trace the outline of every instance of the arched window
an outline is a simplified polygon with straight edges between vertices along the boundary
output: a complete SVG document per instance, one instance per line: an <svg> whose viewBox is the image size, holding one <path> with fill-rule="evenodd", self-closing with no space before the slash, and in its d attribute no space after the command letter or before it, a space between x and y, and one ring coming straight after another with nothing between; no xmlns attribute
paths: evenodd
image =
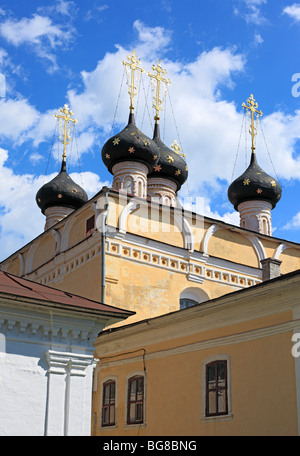
<svg viewBox="0 0 300 456"><path fill-rule="evenodd" d="M114 186L116 190L120 190L120 179L116 178L118 179L115 179L114 184Z"/></svg>
<svg viewBox="0 0 300 456"><path fill-rule="evenodd" d="M186 298L181 298L180 301L180 309L183 309L194 306L194 305L198 304L198 302L192 299Z"/></svg>
<svg viewBox="0 0 300 456"><path fill-rule="evenodd" d="M115 402L116 390L116 382L113 380L109 380L104 383L103 382L102 403L102 426L110 426L115 425L115 406L116 400Z"/></svg>
<svg viewBox="0 0 300 456"><path fill-rule="evenodd" d="M132 177L130 176L126 176L128 177L125 177L123 185L123 190L128 193L131 194L135 193L134 192L134 182Z"/></svg>
<svg viewBox="0 0 300 456"><path fill-rule="evenodd" d="M180 298L180 309L184 309L206 301L210 298L209 297L205 291L200 288L196 287L191 287L187 288L181 293Z"/></svg>
<svg viewBox="0 0 300 456"><path fill-rule="evenodd" d="M138 182L138 195L139 197L143 197L143 183L140 179Z"/></svg>
<svg viewBox="0 0 300 456"><path fill-rule="evenodd" d="M127 409L127 424L142 424L144 421L144 376L136 376L129 378L128 383Z"/></svg>

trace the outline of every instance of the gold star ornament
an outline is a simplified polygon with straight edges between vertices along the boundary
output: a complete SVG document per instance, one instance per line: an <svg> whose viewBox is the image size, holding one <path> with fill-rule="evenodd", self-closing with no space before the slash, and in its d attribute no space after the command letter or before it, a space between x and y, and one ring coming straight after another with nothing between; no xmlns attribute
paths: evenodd
<svg viewBox="0 0 300 456"><path fill-rule="evenodd" d="M115 138L113 142L113 145L118 145L120 141L120 139L119 138Z"/></svg>

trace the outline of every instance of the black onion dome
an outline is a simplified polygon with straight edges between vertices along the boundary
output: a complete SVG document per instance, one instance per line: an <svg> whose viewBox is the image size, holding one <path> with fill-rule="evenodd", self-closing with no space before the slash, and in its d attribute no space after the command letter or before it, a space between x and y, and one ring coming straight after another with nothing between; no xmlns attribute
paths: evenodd
<svg viewBox="0 0 300 456"><path fill-rule="evenodd" d="M230 184L228 191L228 196L229 200L234 206L236 210L239 204L246 201L263 200L272 204L272 208L274 208L281 197L282 191L280 184L273 178L263 171L257 162L255 153L252 153L250 165L243 174Z"/></svg>
<svg viewBox="0 0 300 456"><path fill-rule="evenodd" d="M48 183L44 184L36 194L36 201L43 214L48 207L57 206L69 207L75 209L77 209L88 201L88 197L85 191L71 179L66 170L66 164L63 160L60 173Z"/></svg>
<svg viewBox="0 0 300 456"><path fill-rule="evenodd" d="M145 164L151 172L157 163L159 156L159 152L156 143L140 131L136 126L133 113L130 113L127 126L119 133L110 138L104 145L102 149L102 159L105 165L111 173L114 165L121 162L128 161L139 162Z"/></svg>
<svg viewBox="0 0 300 456"><path fill-rule="evenodd" d="M188 170L186 162L182 156L177 153L173 150L167 147L160 139L159 124L156 123L155 126L153 139L156 143L158 147L160 155L159 160L157 164L154 168L152 173L148 175L148 178L155 177L161 177L166 179L171 180L177 184L177 192L186 181L188 176Z"/></svg>

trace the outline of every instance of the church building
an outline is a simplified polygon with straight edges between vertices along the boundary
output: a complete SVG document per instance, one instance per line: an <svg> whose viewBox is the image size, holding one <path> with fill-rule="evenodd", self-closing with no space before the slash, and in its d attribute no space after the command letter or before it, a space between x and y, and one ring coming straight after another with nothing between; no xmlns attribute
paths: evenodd
<svg viewBox="0 0 300 456"><path fill-rule="evenodd" d="M138 79L143 69L134 51L123 63L127 71L130 102L127 125L121 131L106 140L101 152L103 162L112 176L112 187L104 187L89 200L82 188L69 177L66 164L68 137L68 126L77 121L66 104L56 118L65 126L64 149L60 173L52 180L41 187L36 196L37 205L45 216L45 231L1 262L0 269L6 273L66 292L75 294L128 312L126 320L113 324L112 335L95 337L95 359L99 359L96 370L95 405L93 411L93 432L98 435L104 422L108 419L109 407L102 411L103 390L112 399L115 373L105 367L102 377L101 344L104 343L103 353L120 355L120 347L125 347L121 336L137 329L142 337L146 325L138 322L152 320L156 323L164 320L168 323L197 313L197 319L207 307L214 326L214 302L225 302L227 294L232 299L252 293L253 299L259 299L260 292L269 293L269 288L262 286L263 282L300 269L300 244L272 236L272 213L281 198L281 187L278 181L266 173L259 165L259 155L255 147L256 123L261 113L252 94L243 106L249 114L252 143L250 164L243 174L232 182L228 190L228 198L240 215L240 227L185 209L180 203L178 193L188 178L188 169L184 155L176 141L169 146L163 143L160 133L160 113L168 80L160 62L147 73L153 84L154 130L147 135L137 127L134 112L134 101ZM139 373L133 377L132 388L139 388ZM222 311L216 310L216 323L223 318ZM106 340L113 341L107 350ZM106 380L110 386L102 388ZM125 432L120 426L116 432ZM116 423L112 418L111 424L115 427ZM146 386L150 393L150 382Z"/></svg>

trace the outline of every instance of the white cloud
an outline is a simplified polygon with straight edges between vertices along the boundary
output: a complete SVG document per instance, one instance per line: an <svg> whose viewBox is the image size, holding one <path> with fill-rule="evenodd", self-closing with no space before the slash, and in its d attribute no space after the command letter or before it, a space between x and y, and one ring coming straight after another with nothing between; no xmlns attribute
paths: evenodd
<svg viewBox="0 0 300 456"><path fill-rule="evenodd" d="M299 229L300 227L300 212L298 212L292 219L292 220L287 223L283 228L284 230Z"/></svg>
<svg viewBox="0 0 300 456"><path fill-rule="evenodd" d="M51 19L47 17L44 17L36 14L31 18L23 18L18 21L9 19L4 22L0 25L0 33L7 41L16 46L26 43L36 44L40 44L42 39L45 38L49 41L50 46L53 47L63 38L63 31L57 26L53 25Z"/></svg>
<svg viewBox="0 0 300 456"><path fill-rule="evenodd" d="M43 160L44 157L40 154L36 152L33 153L29 156L29 160L34 164L38 163L42 160Z"/></svg>
<svg viewBox="0 0 300 456"><path fill-rule="evenodd" d="M79 155L97 145L100 157L101 147L110 135L123 74L122 60L135 49L144 69L150 72L152 64L157 64L158 56L162 58L162 67L167 69L167 75L171 80L170 90L172 110L168 94L166 107L161 116L161 132L163 141L170 146L176 137L188 158L189 178L182 191L186 194L206 196L205 216L220 219L235 225L239 225L239 214L228 203L223 214L211 209L212 205L208 197L213 192L226 198L227 187L231 179L243 117L241 103L237 106L223 97L223 87L234 90L236 77L240 77L245 71L246 59L232 48L215 48L200 54L195 60L188 63L164 58L164 52L171 44L171 33L160 27L149 28L137 20L134 27L138 35L134 48L126 49L117 44L115 52L107 52L92 71L81 71L83 89L70 89L65 97L79 122L76 127L78 132L77 142ZM21 246L35 235L27 225L21 222L22 217L26 218L25 212L34 214L34 223L39 233L43 229L44 220L35 204L35 193L42 184L42 180L32 176L16 175L4 163L7 157L1 148L2 160L0 164L0 191L2 195L0 206L5 208L1 219L3 245L13 232ZM27 100L0 102L0 134L21 144L30 139L36 148L41 142L51 140L55 126L54 109L40 114ZM263 125L269 151L279 177L300 179L300 161L295 154L295 146L300 136L300 110L288 116L279 111L263 117ZM148 89L149 77L143 75L144 89L140 85L139 104L135 98L136 123L148 136L152 137L153 120L152 99L144 99ZM121 129L127 121L129 110L129 96L124 78L115 119L116 129ZM258 127L257 148L258 160L263 169L275 176L260 131ZM91 197L104 185L95 173L82 173L83 186ZM238 162L234 179L245 170L244 158L242 163ZM82 185L81 177L75 175L78 185ZM149 109L152 126L145 106L145 100ZM21 188L24 188L24 198L20 199ZM33 149L31 159L38 159ZM263 100L258 100L261 109L263 110ZM171 111L174 110L176 125ZM159 35L161 41L154 39ZM211 191L205 191L208 185Z"/></svg>
<svg viewBox="0 0 300 456"><path fill-rule="evenodd" d="M254 40L256 44L262 44L264 41L262 37L259 33L256 33L254 36Z"/></svg>
<svg viewBox="0 0 300 456"><path fill-rule="evenodd" d="M261 8L262 5L267 3L267 0L239 0L239 6L234 7L234 14L242 17L248 23L252 23L257 25L261 25L267 22L267 20L262 13Z"/></svg>
<svg viewBox="0 0 300 456"><path fill-rule="evenodd" d="M40 187L54 177L55 173L48 176L42 176L36 177L29 174L16 174L8 166L8 151L0 147L0 211L1 217L0 234L0 261L4 259L30 241L44 231L45 218L38 207L35 200L35 196ZM71 172L70 176L76 183L82 185L90 198L101 189L104 185L109 185L108 182L101 182L98 175L91 172L85 172L81 174ZM30 224L28 222L30 214Z"/></svg>
<svg viewBox="0 0 300 456"><path fill-rule="evenodd" d="M203 180L214 184L216 178L222 176L227 180L230 175L233 164L229 159L224 162L224 157L232 157L239 133L241 117L233 103L222 100L220 93L222 86L234 88L234 75L244 72L245 60L243 56L235 53L234 49L215 48L208 52L204 52L194 61L188 64L163 59L162 66L167 69L167 75L171 80L170 92L177 125L188 160L190 170L189 185L193 191L198 191ZM83 128L93 124L103 129L105 139L109 137L123 71L122 62L131 51L118 46L115 53L107 53L92 72L82 72L82 79L84 87L81 92L73 89L68 92L69 103ZM133 26L138 32L139 39L135 46L136 54L145 70L150 71L153 63L157 64L159 51L160 57L171 42L171 34L160 27L148 28L137 20ZM153 133L145 104L146 100L153 125L152 99L145 100L145 93L148 92L149 78L145 73L143 77L144 85L140 84L139 106L135 98L136 114L136 121L139 127L151 137ZM115 120L117 125L125 124L128 117L129 98L124 80ZM167 96L166 144L170 145L178 137L170 107L169 101ZM199 168L199 160L207 165ZM158 43L163 47L158 49Z"/></svg>
<svg viewBox="0 0 300 456"><path fill-rule="evenodd" d="M300 21L300 4L298 3L294 3L293 5L287 6L283 9L283 13L288 15L292 18L297 21Z"/></svg>
<svg viewBox="0 0 300 456"><path fill-rule="evenodd" d="M8 99L6 100L0 100L0 136L5 136L5 137L19 141L20 136L34 125L38 118L39 114L37 110L25 99L15 100Z"/></svg>
<svg viewBox="0 0 300 456"><path fill-rule="evenodd" d="M0 25L0 35L8 42L15 46L28 45L32 47L37 55L44 60L50 62L49 71L53 72L58 69L55 55L53 51L58 47L62 48L70 42L73 36L74 31L70 25L57 25L53 24L51 19L47 16L42 16L38 14L34 14L30 19L25 17L19 20L13 19L5 19Z"/></svg>

